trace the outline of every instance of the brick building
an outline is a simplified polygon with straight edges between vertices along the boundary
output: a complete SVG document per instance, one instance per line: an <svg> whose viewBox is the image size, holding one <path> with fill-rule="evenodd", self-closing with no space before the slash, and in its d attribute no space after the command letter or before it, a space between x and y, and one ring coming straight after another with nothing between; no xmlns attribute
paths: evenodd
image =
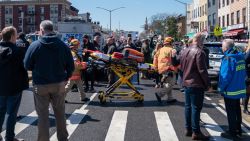
<svg viewBox="0 0 250 141"><path fill-rule="evenodd" d="M247 18L247 0L219 0L219 13L218 17L219 21L219 25L223 28L223 36L229 38L240 39L244 39L248 38L247 35L247 27L248 23Z"/></svg>
<svg viewBox="0 0 250 141"><path fill-rule="evenodd" d="M59 21L63 21L65 17L70 16L75 16L78 14L79 10L72 6L69 0L21 0L23 1L17 0L0 0L0 29L2 29L6 26L8 26L12 25L16 27L19 33L20 32L31 33L39 30L39 26L40 22L44 20L48 20L48 19L54 22L55 26L55 30L57 30L57 24Z"/></svg>

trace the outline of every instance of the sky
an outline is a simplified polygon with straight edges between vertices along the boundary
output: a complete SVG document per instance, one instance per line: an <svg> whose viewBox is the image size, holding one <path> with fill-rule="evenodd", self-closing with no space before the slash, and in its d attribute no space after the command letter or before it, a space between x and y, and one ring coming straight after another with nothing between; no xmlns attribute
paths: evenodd
<svg viewBox="0 0 250 141"><path fill-rule="evenodd" d="M84 13L89 12L91 15L92 21L99 21L102 26L102 27L107 28L107 26L109 30L109 12L95 7L102 7L106 9L115 9L121 7L126 7L112 12L112 30L119 29L127 31L139 31L139 32L143 31L143 30L142 26L145 24L145 20L147 16L150 23L150 17L158 13L178 14L182 14L185 15L185 5L179 3L174 0L70 0L72 3L72 5L80 10L79 13ZM180 0L180 1L188 3L189 3L193 0Z"/></svg>

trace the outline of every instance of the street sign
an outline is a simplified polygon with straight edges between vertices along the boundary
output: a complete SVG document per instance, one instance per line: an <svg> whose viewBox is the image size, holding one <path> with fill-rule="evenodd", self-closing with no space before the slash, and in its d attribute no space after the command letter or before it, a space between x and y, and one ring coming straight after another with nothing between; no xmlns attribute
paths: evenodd
<svg viewBox="0 0 250 141"><path fill-rule="evenodd" d="M217 36L221 36L222 34L222 28L218 26L217 25L214 29L214 35Z"/></svg>

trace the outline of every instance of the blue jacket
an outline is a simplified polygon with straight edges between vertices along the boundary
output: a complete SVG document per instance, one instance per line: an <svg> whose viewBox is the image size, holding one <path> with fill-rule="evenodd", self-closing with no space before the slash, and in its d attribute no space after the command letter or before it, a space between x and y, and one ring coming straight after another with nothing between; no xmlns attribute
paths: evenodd
<svg viewBox="0 0 250 141"><path fill-rule="evenodd" d="M72 55L70 50L65 43L64 43L54 34L49 34L47 35L42 37L38 40L32 43L28 49L24 59L24 65L27 70L31 70L32 71L33 83L36 85L41 85L48 84L59 83L63 81L67 81L69 77L71 77L72 74L74 70L74 63Z"/></svg>
<svg viewBox="0 0 250 141"><path fill-rule="evenodd" d="M222 62L220 70L219 81L219 89L222 95L227 98L233 99L237 99L244 98L246 95L246 87L245 83L246 73L245 65L244 54L240 53L237 52L232 49L226 51L223 58L222 57Z"/></svg>

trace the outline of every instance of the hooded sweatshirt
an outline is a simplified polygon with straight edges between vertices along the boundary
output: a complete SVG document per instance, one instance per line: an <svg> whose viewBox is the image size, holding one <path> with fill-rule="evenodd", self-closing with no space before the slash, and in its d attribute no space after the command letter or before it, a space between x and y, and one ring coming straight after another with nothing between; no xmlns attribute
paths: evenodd
<svg viewBox="0 0 250 141"><path fill-rule="evenodd" d="M73 71L74 71L74 63L72 55L70 50L65 43L60 40L55 34L49 34L44 36L43 36L38 40L32 43L28 49L24 59L24 65L26 69L32 71L33 83L36 85L43 85L48 84L59 83L63 81L67 81L71 76Z"/></svg>
<svg viewBox="0 0 250 141"><path fill-rule="evenodd" d="M22 63L23 57L23 53L15 44L8 42L0 42L0 96L12 96L16 95L20 93L24 90L28 88L28 76L26 71L24 67L23 66L23 61Z"/></svg>

